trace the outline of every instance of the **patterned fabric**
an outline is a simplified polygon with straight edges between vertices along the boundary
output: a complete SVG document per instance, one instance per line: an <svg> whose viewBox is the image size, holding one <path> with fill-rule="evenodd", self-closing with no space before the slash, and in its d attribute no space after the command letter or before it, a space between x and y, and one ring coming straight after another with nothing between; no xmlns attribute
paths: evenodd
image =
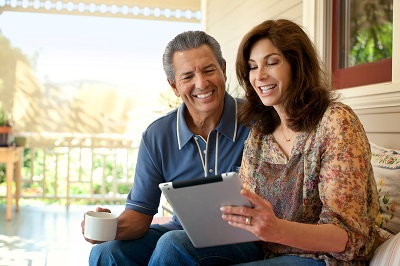
<svg viewBox="0 0 400 266"><path fill-rule="evenodd" d="M348 232L348 241L345 251L340 253L315 253L273 243L263 242L264 249L267 257L283 254L293 254L325 260L328 265L367 265L366 260L372 257L375 246L375 230L374 223L378 210L378 197L372 167L370 161L371 157L369 143L362 125L357 117L349 107L341 103L334 103L326 111L318 126L310 133L302 133L297 136L289 160L285 155L271 134L263 136L252 129L246 142L240 175L245 187L255 192L272 204L276 215L280 218L303 223L318 224L335 224Z"/></svg>
<svg viewBox="0 0 400 266"><path fill-rule="evenodd" d="M378 248L376 251L374 256L369 265L370 266L395 266L400 265L400 234L396 234L398 235L393 236L387 241L380 246Z"/></svg>
<svg viewBox="0 0 400 266"><path fill-rule="evenodd" d="M374 171L375 178L378 188L380 208L376 221L378 226L394 234L400 233L400 206L399 208L400 200L400 151L384 148L371 143L371 147L372 157L371 161Z"/></svg>

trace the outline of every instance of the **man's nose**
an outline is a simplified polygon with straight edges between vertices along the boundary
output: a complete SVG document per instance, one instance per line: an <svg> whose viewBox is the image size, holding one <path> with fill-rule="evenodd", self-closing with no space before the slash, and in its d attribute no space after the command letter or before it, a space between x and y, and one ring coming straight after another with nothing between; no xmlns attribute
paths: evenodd
<svg viewBox="0 0 400 266"><path fill-rule="evenodd" d="M197 75L196 73L195 80L195 84L196 88L203 89L207 88L209 84L209 82L207 78L207 77L202 74L198 73Z"/></svg>

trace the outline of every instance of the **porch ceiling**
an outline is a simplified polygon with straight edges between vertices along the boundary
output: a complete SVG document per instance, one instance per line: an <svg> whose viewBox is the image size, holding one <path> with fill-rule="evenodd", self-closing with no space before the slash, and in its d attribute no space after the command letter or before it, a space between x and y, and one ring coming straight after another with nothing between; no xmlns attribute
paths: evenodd
<svg viewBox="0 0 400 266"><path fill-rule="evenodd" d="M79 15L139 19L172 21L191 22L201 22L201 0L147 0L0 0L0 14L4 11L31 12L38 13L58 14Z"/></svg>

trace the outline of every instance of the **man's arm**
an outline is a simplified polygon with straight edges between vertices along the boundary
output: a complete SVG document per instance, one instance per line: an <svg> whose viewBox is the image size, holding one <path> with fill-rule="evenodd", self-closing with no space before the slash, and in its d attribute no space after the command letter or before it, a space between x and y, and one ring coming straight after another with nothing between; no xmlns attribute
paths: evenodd
<svg viewBox="0 0 400 266"><path fill-rule="evenodd" d="M153 218L153 216L142 214L136 211L128 209L125 209L118 218L118 225L116 239L119 240L131 240L139 238L145 234L148 231Z"/></svg>
<svg viewBox="0 0 400 266"><path fill-rule="evenodd" d="M137 239L144 235L148 230L152 221L153 217L149 215L142 214L138 212L133 210L126 209L118 216L118 223L116 239L119 240L132 240ZM97 241L85 238L86 241L93 244L99 244L105 241ZM97 207L96 210L98 212L110 212L110 210L105 208ZM82 229L82 233L84 236L84 230L85 220L83 220L81 224Z"/></svg>

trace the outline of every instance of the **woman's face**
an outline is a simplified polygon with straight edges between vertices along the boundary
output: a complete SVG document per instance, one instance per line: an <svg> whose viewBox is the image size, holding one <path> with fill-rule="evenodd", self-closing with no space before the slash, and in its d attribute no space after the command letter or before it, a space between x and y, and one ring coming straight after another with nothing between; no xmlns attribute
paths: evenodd
<svg viewBox="0 0 400 266"><path fill-rule="evenodd" d="M250 68L249 76L250 82L265 106L274 106L276 107L280 105L282 97L285 93L291 83L291 66L280 50L272 44L272 42L266 38L265 39L261 39L254 43L250 51L250 55L248 63Z"/></svg>

